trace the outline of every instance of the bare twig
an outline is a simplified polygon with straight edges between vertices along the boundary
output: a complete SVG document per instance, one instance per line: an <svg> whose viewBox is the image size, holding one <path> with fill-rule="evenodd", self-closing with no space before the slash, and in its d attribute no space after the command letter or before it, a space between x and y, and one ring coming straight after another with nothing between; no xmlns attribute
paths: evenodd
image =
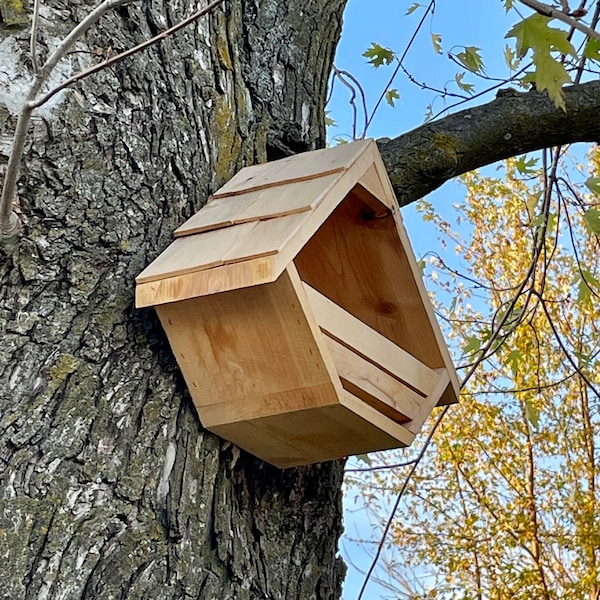
<svg viewBox="0 0 600 600"><path fill-rule="evenodd" d="M39 25L39 11L41 0L34 0L33 12L30 39L30 52L34 76L39 72L39 65L37 55L37 33Z"/></svg>
<svg viewBox="0 0 600 600"><path fill-rule="evenodd" d="M59 61L63 58L76 41L95 23L108 11L131 2L133 0L105 0L85 17L66 37L50 56L46 62L35 74L30 88L27 94L18 119L13 140L13 144L6 171L5 178L0 199L0 239L14 236L20 228L20 222L12 210L12 203L15 196L18 177L30 119L34 108L31 104Z"/></svg>
<svg viewBox="0 0 600 600"><path fill-rule="evenodd" d="M135 54L159 42L187 26L199 18L210 12L226 0L214 0L213 2L202 9L198 10L185 19L170 28L143 42L132 48L113 56L108 59L73 76L63 82L38 99L29 104L34 108L41 106L47 102L55 95L66 88L83 79L89 76L107 68L118 62Z"/></svg>
<svg viewBox="0 0 600 600"><path fill-rule="evenodd" d="M523 4L527 6L542 15L559 20L567 24L571 27L580 31L590 37L600 41L600 33L582 23L574 17L568 15L563 12L556 9L551 6L536 0L518 0Z"/></svg>

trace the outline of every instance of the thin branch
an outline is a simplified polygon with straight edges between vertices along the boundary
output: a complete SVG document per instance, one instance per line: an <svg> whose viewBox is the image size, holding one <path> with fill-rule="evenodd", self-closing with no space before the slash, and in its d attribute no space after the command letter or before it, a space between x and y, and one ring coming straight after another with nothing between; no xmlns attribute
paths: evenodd
<svg viewBox="0 0 600 600"><path fill-rule="evenodd" d="M34 0L33 12L30 39L30 54L33 68L33 72L36 76L39 71L39 64L37 56L37 35L39 24L39 12L41 0Z"/></svg>
<svg viewBox="0 0 600 600"><path fill-rule="evenodd" d="M397 496L381 536L376 553L366 574L362 585L356 600L361 600L382 552L384 543L394 519L401 500L408 485L413 475L430 445L433 437L442 420L449 410L450 405L446 405L438 417L432 429L427 437L419 454L415 460Z"/></svg>
<svg viewBox="0 0 600 600"><path fill-rule="evenodd" d="M112 9L128 3L133 0L105 0L84 18L65 38L35 75L19 115L13 140L13 144L6 171L0 202L0 239L11 237L20 230L20 222L12 210L12 203L15 196L20 167L30 120L34 107L29 104L35 99L39 91L47 80L56 65L66 54L75 42L96 22L107 12Z"/></svg>
<svg viewBox="0 0 600 600"><path fill-rule="evenodd" d="M542 15L559 20L567 24L574 29L576 29L584 33L588 36L597 40L600 41L600 33L582 23L575 18L568 15L548 5L537 0L518 0L523 4L527 6Z"/></svg>
<svg viewBox="0 0 600 600"><path fill-rule="evenodd" d="M185 19L170 28L143 42L134 47L113 56L106 60L75 75L66 80L35 101L30 102L31 108L37 108L43 105L59 92L79 81L89 76L107 68L120 61L144 50L168 37L197 20L199 18L207 14L224 2L226 0L214 0L213 2L202 9L198 10Z"/></svg>

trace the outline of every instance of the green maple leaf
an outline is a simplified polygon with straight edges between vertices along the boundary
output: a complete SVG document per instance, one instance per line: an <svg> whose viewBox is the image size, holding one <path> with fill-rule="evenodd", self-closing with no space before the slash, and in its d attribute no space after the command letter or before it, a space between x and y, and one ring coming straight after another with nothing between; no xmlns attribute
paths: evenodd
<svg viewBox="0 0 600 600"><path fill-rule="evenodd" d="M418 3L414 3L408 8L406 13L405 14L405 15L409 15L416 11L416 10L422 6L422 5Z"/></svg>
<svg viewBox="0 0 600 600"><path fill-rule="evenodd" d="M566 55L568 54L576 56L576 50L568 39L568 31L547 26L551 19L537 13L517 24L507 33L505 37L513 37L517 40L516 44L517 54L519 58L523 58L530 48L535 53L548 53L551 51L556 51Z"/></svg>
<svg viewBox="0 0 600 600"><path fill-rule="evenodd" d="M473 84L465 83L463 80L465 74L464 72L462 73L456 74L455 79L455 81L459 89L468 93L472 93L474 86Z"/></svg>
<svg viewBox="0 0 600 600"><path fill-rule="evenodd" d="M583 219L586 226L589 232L596 235L600 235L600 210L593 208L589 208L583 215Z"/></svg>
<svg viewBox="0 0 600 600"><path fill-rule="evenodd" d="M389 105L393 107L395 104L395 100L399 100L400 99L400 95L397 90L398 89L394 88L389 90L385 93L385 98Z"/></svg>
<svg viewBox="0 0 600 600"><path fill-rule="evenodd" d="M527 155L524 155L515 160L515 165L520 174L527 175L535 172L535 167L538 162L538 159L534 158L527 159Z"/></svg>
<svg viewBox="0 0 600 600"><path fill-rule="evenodd" d="M551 54L534 53L534 57L533 61L536 67L535 76L535 81L537 89L541 91L546 90L556 105L566 111L565 103L562 93L562 85L571 81L570 77L564 65L552 58Z"/></svg>
<svg viewBox="0 0 600 600"><path fill-rule="evenodd" d="M394 58L394 54L391 49L382 47L382 46L376 43L372 43L371 47L366 50L362 55L369 60L367 61L376 68L378 68L383 65L390 65Z"/></svg>
<svg viewBox="0 0 600 600"><path fill-rule="evenodd" d="M598 177L590 176L585 182L586 187L593 193L595 194L600 195L600 177Z"/></svg>
<svg viewBox="0 0 600 600"><path fill-rule="evenodd" d="M474 73L484 73L485 71L483 62L479 48L472 46L466 46L464 51L457 54L456 57L466 69Z"/></svg>
<svg viewBox="0 0 600 600"><path fill-rule="evenodd" d="M596 61L600 61L600 41L593 38L589 38L586 44L584 51L584 56L589 59Z"/></svg>
<svg viewBox="0 0 600 600"><path fill-rule="evenodd" d="M571 81L564 65L552 56L551 52L557 52L563 55L576 55L575 49L568 39L568 32L562 29L552 28L547 25L551 19L539 14L535 14L517 24L505 35L516 38L517 57L523 58L530 49L533 54L533 62L535 66L535 72L526 76L525 81L534 81L538 90L546 90L555 104L565 110L565 105L562 90L563 84Z"/></svg>

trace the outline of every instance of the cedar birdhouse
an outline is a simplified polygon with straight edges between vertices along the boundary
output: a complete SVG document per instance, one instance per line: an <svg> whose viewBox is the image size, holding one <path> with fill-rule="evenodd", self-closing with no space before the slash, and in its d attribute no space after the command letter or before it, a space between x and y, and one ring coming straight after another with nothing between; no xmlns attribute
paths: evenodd
<svg viewBox="0 0 600 600"><path fill-rule="evenodd" d="M456 375L420 276L385 168L374 141L360 141L242 169L197 213L175 231L175 241L137 277L136 306L155 306L204 427L282 469L371 451L408 446L435 405L455 402L459 391Z"/></svg>

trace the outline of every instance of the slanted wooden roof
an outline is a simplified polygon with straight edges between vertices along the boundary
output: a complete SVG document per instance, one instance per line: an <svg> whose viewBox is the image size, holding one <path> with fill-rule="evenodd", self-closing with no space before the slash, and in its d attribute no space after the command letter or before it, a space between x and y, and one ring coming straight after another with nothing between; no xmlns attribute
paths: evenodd
<svg viewBox="0 0 600 600"><path fill-rule="evenodd" d="M382 187L373 167L375 156L379 157L374 141L366 140L303 154L243 169L213 195L210 201L197 213L176 230L174 243L137 277L137 306L147 306L274 281L352 188L359 184L366 189ZM201 272L211 269L210 278L203 277ZM380 189L370 189L381 199ZM192 283L190 274L195 274Z"/></svg>

